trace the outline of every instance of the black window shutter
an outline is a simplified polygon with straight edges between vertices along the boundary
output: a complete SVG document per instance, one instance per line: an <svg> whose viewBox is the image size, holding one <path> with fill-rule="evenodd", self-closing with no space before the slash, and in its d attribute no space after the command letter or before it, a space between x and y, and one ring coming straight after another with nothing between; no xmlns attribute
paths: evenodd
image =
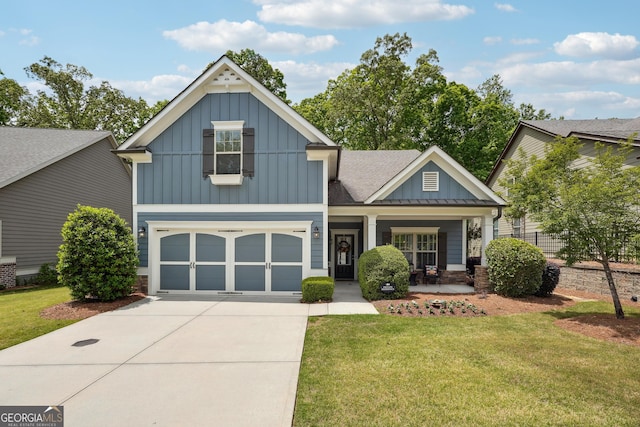
<svg viewBox="0 0 640 427"><path fill-rule="evenodd" d="M254 176L255 143L255 139L254 128L243 128L243 168L242 172L243 176L252 177Z"/></svg>
<svg viewBox="0 0 640 427"><path fill-rule="evenodd" d="M214 146L215 142L214 133L214 129L203 129L202 148L202 170L203 178L206 179L210 175L214 174Z"/></svg>
<svg viewBox="0 0 640 427"><path fill-rule="evenodd" d="M443 271L446 270L447 262L447 233L443 232L439 232L437 236L438 252L438 268Z"/></svg>
<svg viewBox="0 0 640 427"><path fill-rule="evenodd" d="M392 244L392 233L390 232L385 232L382 232L382 245L385 245Z"/></svg>

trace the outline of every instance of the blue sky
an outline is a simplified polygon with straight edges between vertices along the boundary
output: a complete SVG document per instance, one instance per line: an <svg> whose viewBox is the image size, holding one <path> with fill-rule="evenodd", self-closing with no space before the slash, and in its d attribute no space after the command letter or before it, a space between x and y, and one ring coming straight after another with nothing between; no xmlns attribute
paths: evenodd
<svg viewBox="0 0 640 427"><path fill-rule="evenodd" d="M207 64L217 59L228 50L254 49L284 73L289 98L296 102L324 91L328 80L357 65L361 54L373 47L376 37L405 31L412 39L414 47L406 62L413 67L416 56L435 48L447 78L474 88L494 74L501 75L505 87L512 91L516 104L524 102L566 119L631 118L640 116L640 30L636 22L640 14L640 2L633 0L587 1L583 0L516 0L501 2L473 0L254 0L216 1L112 0L108 2L58 0L4 0L0 11L0 68L6 76L33 90L38 86L25 75L24 68L46 55L63 64L69 63L87 68L95 77L94 85L105 79L131 97L141 97L150 102L172 98L200 74Z"/></svg>

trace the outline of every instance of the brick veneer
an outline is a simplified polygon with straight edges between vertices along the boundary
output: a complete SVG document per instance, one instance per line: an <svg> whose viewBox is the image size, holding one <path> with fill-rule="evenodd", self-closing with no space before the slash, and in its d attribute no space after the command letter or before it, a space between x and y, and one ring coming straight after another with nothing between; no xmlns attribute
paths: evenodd
<svg viewBox="0 0 640 427"><path fill-rule="evenodd" d="M142 276L138 276L135 290L138 292L144 293L146 296L148 293L148 276L144 275L140 275Z"/></svg>
<svg viewBox="0 0 640 427"><path fill-rule="evenodd" d="M4 262L0 263L0 284L7 288L16 287L16 261L10 262Z"/></svg>

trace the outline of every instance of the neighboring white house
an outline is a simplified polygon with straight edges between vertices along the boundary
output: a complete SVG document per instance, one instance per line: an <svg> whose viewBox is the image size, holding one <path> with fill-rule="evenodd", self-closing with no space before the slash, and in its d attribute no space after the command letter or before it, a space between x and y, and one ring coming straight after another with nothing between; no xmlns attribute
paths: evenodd
<svg viewBox="0 0 640 427"><path fill-rule="evenodd" d="M577 137L583 145L580 151L582 156L576 163L576 167L584 166L596 155L595 144L599 142L607 144L617 144L632 137L634 149L627 159L626 166L640 165L640 118L634 119L604 119L582 120L543 120L521 121L516 128L486 181L487 185L498 193L503 195L508 203L508 195L498 183L506 172L505 161L519 156L518 152L521 147L527 156L535 155L539 158L544 157L546 144L553 142L556 137ZM550 240L543 243L540 239L548 239L539 233L539 225L533 221L525 217L509 221L503 217L495 223L494 236L509 236L520 237L540 246L549 254L560 248L555 247L556 242Z"/></svg>

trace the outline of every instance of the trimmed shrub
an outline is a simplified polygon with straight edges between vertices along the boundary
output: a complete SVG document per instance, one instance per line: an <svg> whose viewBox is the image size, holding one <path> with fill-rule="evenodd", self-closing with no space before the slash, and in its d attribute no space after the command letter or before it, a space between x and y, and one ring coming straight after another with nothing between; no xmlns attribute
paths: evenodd
<svg viewBox="0 0 640 427"><path fill-rule="evenodd" d="M532 244L513 238L502 238L491 241L487 246L486 252L489 280L493 285L495 292L500 295L510 297L521 297L534 294L540 287L542 279L542 273L546 264L546 260L541 250Z"/></svg>
<svg viewBox="0 0 640 427"><path fill-rule="evenodd" d="M560 267L556 264L551 262L547 262L542 275L542 279L540 287L535 294L536 296L545 297L549 297L554 291L559 282L560 275L561 271Z"/></svg>
<svg viewBox="0 0 640 427"><path fill-rule="evenodd" d="M57 269L59 282L70 288L72 297L77 300L96 299L103 301L111 301L130 294L136 281L136 268L139 263L133 235L126 222L110 209L89 207L79 205L75 211L70 213L62 229L63 244L59 248Z"/></svg>
<svg viewBox="0 0 640 427"><path fill-rule="evenodd" d="M41 265L37 274L34 279L34 282L39 285L45 286L49 286L58 285L58 277L57 272L54 265L50 263L46 263Z"/></svg>
<svg viewBox="0 0 640 427"><path fill-rule="evenodd" d="M325 276L314 276L303 279L301 286L302 290L302 302L309 303L321 301L325 302L333 300L332 299L335 287L335 283L333 278Z"/></svg>
<svg viewBox="0 0 640 427"><path fill-rule="evenodd" d="M358 278L362 292L363 297L368 300L392 299L396 299L405 297L409 288L409 266L408 262L402 253L396 248L389 245L374 248L365 252L359 257L358 264ZM387 294L380 291L380 285L388 282L394 284L396 289L393 293Z"/></svg>

